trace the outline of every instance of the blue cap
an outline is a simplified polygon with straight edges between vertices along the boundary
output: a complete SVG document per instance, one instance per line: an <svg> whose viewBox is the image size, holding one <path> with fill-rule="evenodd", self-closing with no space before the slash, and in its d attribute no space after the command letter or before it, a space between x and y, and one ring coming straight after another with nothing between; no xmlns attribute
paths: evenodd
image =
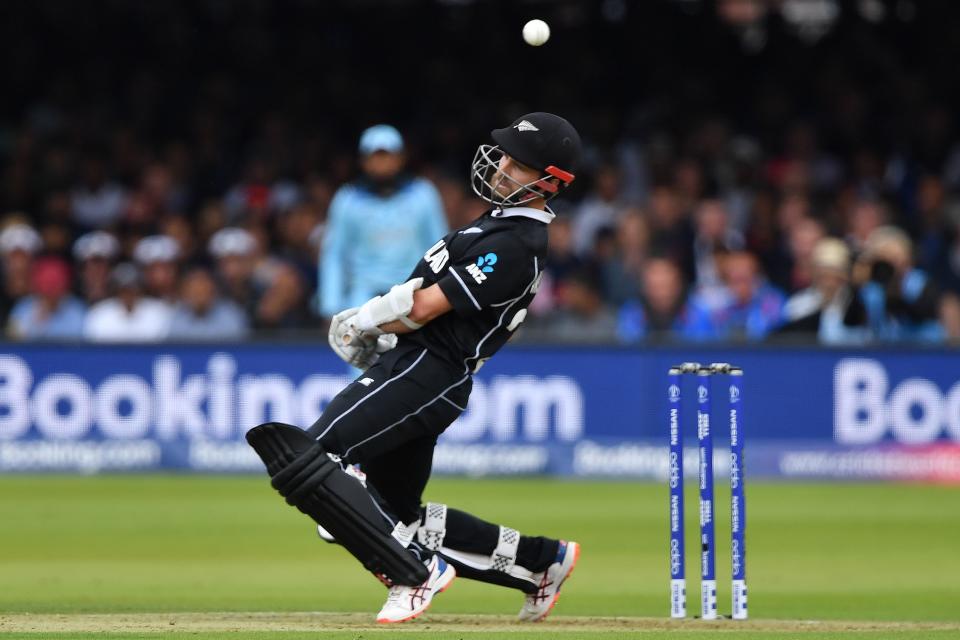
<svg viewBox="0 0 960 640"><path fill-rule="evenodd" d="M380 124L371 127L365 130L360 137L359 148L360 153L364 155L368 155L378 151L384 151L392 153L397 153L403 151L404 146L402 136L396 128L390 125L384 124Z"/></svg>

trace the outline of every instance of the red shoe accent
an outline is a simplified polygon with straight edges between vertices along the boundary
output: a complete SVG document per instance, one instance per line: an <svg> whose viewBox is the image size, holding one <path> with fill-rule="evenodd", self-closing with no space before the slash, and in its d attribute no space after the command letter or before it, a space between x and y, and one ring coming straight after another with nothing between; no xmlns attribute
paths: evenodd
<svg viewBox="0 0 960 640"><path fill-rule="evenodd" d="M557 591L554 596L553 600L547 610L538 618L532 621L535 622L540 622L546 619L560 598L560 590L563 584L573 572L579 559L580 551L580 544L576 543L573 562L570 568L565 575L558 586ZM553 583L543 584L542 580L541 588L548 586ZM546 572L543 579L546 580Z"/></svg>
<svg viewBox="0 0 960 640"><path fill-rule="evenodd" d="M397 624L413 620L429 610L432 605L432 598L431 601L424 609L405 618L398 620L394 620L378 618L377 621L378 624ZM456 578L456 574L443 588L437 590L437 594L444 592L453 582Z"/></svg>

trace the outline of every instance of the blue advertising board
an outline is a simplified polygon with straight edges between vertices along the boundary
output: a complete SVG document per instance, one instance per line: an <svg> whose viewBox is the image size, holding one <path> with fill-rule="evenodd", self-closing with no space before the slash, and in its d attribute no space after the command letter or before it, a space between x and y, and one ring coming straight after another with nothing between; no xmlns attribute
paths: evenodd
<svg viewBox="0 0 960 640"><path fill-rule="evenodd" d="M441 438L434 463L437 473L476 474L553 474L587 476L666 478L667 470L667 371L670 365L689 360L731 362L743 366L741 427L748 475L808 478L879 478L960 482L960 357L952 351L880 350L843 351L806 348L662 348L646 349L510 346L479 372L467 410ZM243 439L246 429L270 419L308 427L352 376L326 346L298 344L246 344L225 346L111 346L7 345L0 350L0 471L99 471L172 469L233 472L261 470L260 463ZM684 389L686 447L695 448L692 387ZM722 420L718 419L717 473L725 473L728 462ZM714 402L714 411L724 412L723 402Z"/></svg>

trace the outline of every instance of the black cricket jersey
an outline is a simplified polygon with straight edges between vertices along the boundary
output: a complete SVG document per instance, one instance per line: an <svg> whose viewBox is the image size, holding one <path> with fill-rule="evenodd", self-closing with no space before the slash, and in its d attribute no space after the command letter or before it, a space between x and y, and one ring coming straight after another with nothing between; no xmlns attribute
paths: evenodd
<svg viewBox="0 0 960 640"><path fill-rule="evenodd" d="M547 250L547 224L555 217L551 212L525 207L515 207L504 209L493 209L469 224L450 233L431 247L417 264L409 278L424 277L423 289L437 282L454 309L433 320L420 329L399 337L399 345L418 345L442 360L468 373L477 372L484 362L501 348L524 319L541 281Z"/></svg>

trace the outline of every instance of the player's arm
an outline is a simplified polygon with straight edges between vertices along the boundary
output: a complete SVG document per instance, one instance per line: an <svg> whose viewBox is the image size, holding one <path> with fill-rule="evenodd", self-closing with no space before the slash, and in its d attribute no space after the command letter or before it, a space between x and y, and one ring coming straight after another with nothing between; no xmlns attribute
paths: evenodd
<svg viewBox="0 0 960 640"><path fill-rule="evenodd" d="M452 307L445 295L436 284L422 290L423 278L418 277L393 287L386 294L372 298L357 309L350 317L350 325L359 332L366 335L377 336L384 334L408 333L420 329L424 324L449 311Z"/></svg>
<svg viewBox="0 0 960 640"><path fill-rule="evenodd" d="M413 292L413 305L406 317L413 323L422 326L453 309L451 304L438 284L434 284L424 289L418 289ZM399 320L395 320L378 326L385 333L401 334L411 332L415 329Z"/></svg>
<svg viewBox="0 0 960 640"><path fill-rule="evenodd" d="M422 290L423 278L418 277L393 287L384 295L375 297L360 306L342 311L332 317L328 337L331 347L340 358L353 365L365 369L375 362L377 355L393 348L396 344L396 334L414 331L452 308L444 293L435 284Z"/></svg>

